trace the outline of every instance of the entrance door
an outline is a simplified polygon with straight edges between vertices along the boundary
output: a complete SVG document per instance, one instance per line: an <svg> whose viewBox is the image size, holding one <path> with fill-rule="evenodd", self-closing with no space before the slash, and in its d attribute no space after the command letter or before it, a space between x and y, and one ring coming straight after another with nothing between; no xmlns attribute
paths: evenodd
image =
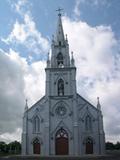
<svg viewBox="0 0 120 160"><path fill-rule="evenodd" d="M33 153L36 154L40 154L40 143L38 139L36 138L33 143Z"/></svg>
<svg viewBox="0 0 120 160"><path fill-rule="evenodd" d="M86 154L93 154L93 140L89 138L87 138L86 141Z"/></svg>
<svg viewBox="0 0 120 160"><path fill-rule="evenodd" d="M58 130L57 134L56 132L55 144L56 155L68 155L69 151L68 147L69 149L68 140L68 135L66 131L62 128L59 130Z"/></svg>

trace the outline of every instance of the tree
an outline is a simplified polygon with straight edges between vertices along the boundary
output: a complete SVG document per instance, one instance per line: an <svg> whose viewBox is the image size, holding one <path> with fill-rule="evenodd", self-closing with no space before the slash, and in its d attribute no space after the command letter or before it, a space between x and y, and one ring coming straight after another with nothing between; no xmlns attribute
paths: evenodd
<svg viewBox="0 0 120 160"><path fill-rule="evenodd" d="M120 142L117 142L115 145L115 149L118 149L116 150L120 149Z"/></svg>
<svg viewBox="0 0 120 160"><path fill-rule="evenodd" d="M7 144L5 142L1 141L0 144L0 153L6 153L7 151Z"/></svg>
<svg viewBox="0 0 120 160"><path fill-rule="evenodd" d="M106 150L114 150L114 144L111 142L106 142Z"/></svg>
<svg viewBox="0 0 120 160"><path fill-rule="evenodd" d="M20 142L16 141L14 141L10 143L9 142L8 147L9 153L12 153L17 154L21 152L21 146Z"/></svg>

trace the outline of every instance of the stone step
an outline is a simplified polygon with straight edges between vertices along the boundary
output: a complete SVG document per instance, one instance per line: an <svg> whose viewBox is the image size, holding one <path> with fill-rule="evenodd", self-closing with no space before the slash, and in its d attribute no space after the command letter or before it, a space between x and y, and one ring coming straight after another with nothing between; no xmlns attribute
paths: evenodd
<svg viewBox="0 0 120 160"><path fill-rule="evenodd" d="M45 156L38 156L40 155L36 156L23 156L19 155L21 156L11 156L1 157L0 160L6 160L4 159L11 160L120 160L120 155L113 155L97 156L93 155L85 156L80 156L82 157L78 156L47 156L49 157Z"/></svg>

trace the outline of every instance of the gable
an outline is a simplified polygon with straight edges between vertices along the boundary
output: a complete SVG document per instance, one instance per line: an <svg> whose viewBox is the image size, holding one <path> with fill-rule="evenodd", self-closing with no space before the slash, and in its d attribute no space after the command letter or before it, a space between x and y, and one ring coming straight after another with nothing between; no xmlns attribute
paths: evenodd
<svg viewBox="0 0 120 160"><path fill-rule="evenodd" d="M44 109L44 104L45 104L47 100L45 96L44 96L40 99L28 109L28 113L33 111L34 110L39 109L40 110Z"/></svg>
<svg viewBox="0 0 120 160"><path fill-rule="evenodd" d="M78 94L77 93L77 98L78 106L79 110L83 110L82 109L87 107L92 109L93 110L97 111L99 110L84 98L80 95Z"/></svg>

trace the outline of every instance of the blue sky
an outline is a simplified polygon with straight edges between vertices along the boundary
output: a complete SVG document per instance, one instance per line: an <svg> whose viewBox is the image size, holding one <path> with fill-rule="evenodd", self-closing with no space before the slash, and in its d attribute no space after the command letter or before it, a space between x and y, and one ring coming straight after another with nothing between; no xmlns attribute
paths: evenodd
<svg viewBox="0 0 120 160"><path fill-rule="evenodd" d="M50 0L46 1L38 0L34 0L24 1L23 7L22 4L19 12L18 12L15 7L18 3L18 0L3 0L5 1L0 1L0 11L1 9L0 18L1 24L0 35L1 37L6 38L10 33L11 32L15 22L17 20L22 23L23 21L23 16L20 12L24 13L29 12L36 25L37 30L41 32L42 35L50 40L52 35L55 31L56 23L56 19L57 15L56 10L59 6L63 8L64 9L63 14L68 16L72 19L74 20L75 19L80 20L87 23L91 26L96 26L103 25L110 26L115 34L116 38L119 38L120 34L120 30L119 29L120 25L120 21L119 20L120 16L119 12L120 4L119 0L101 0L103 1L97 0L77 0L79 1L71 0L65 0L67 1L61 0L61 3L57 0L56 1ZM25 56L26 56L26 51L24 47L25 46L17 45L12 46L17 50L21 50L21 54ZM6 50L10 49L9 48L9 46L4 43L0 41L0 45ZM76 15L75 10L75 6L78 13Z"/></svg>
<svg viewBox="0 0 120 160"><path fill-rule="evenodd" d="M96 105L96 97L100 97L104 118L104 124L106 135L106 139L115 142L119 140L120 132L120 111L119 106L120 102L119 98L120 84L120 28L120 0L60 0L62 1L54 0L49 0L45 1L41 0L1 0L0 3L0 88L2 92L0 94L0 140L4 140L7 142L11 141L15 139L20 140L22 122L22 118L25 102L25 98L28 98L29 107L44 95L45 85L45 76L44 69L46 65L46 61L47 53L50 52L51 38L56 31L57 15L56 9L60 7L64 9L62 18L64 31L68 35L68 39L70 47L70 52L74 51L75 62L77 69L77 84L78 92L84 97L89 100L92 104ZM113 129L111 124L115 124Z"/></svg>

